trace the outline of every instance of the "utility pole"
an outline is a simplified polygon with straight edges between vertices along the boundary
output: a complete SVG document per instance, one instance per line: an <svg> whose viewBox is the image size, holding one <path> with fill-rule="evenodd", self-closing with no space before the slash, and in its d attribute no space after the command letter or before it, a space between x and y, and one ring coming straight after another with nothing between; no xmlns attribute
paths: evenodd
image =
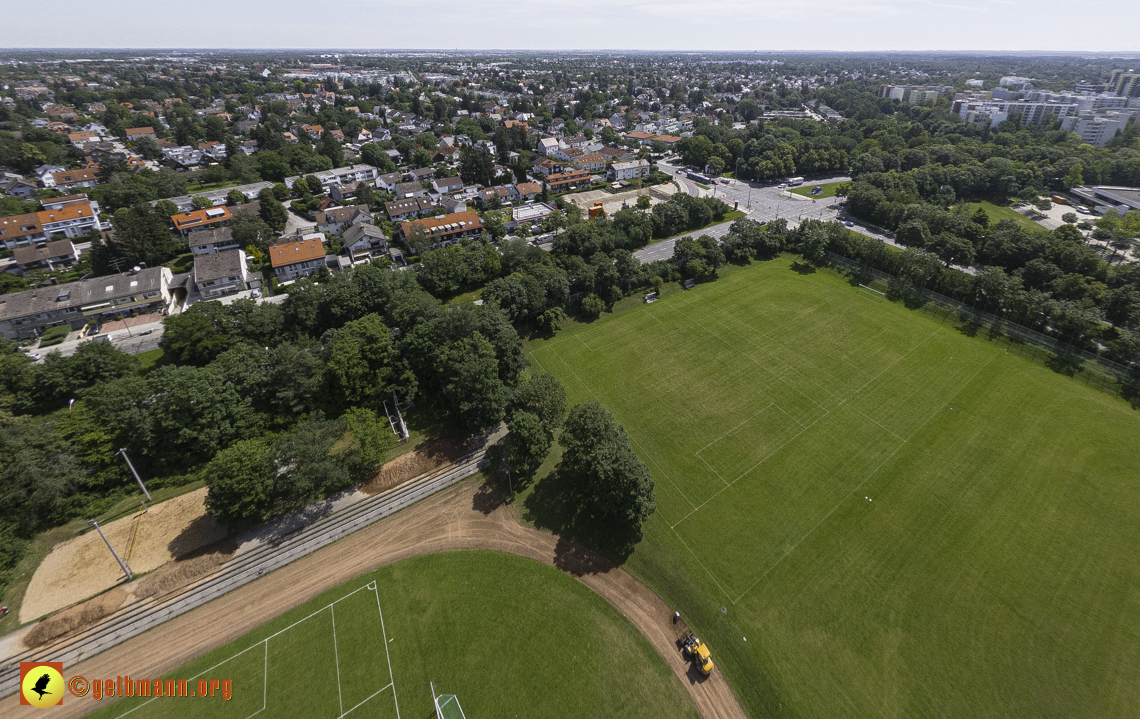
<svg viewBox="0 0 1140 719"><path fill-rule="evenodd" d="M126 462L132 474L138 483L144 494L148 502L153 501L145 485L138 474L126 453L125 447L118 451L120 453ZM144 503L144 509L146 508Z"/></svg>
<svg viewBox="0 0 1140 719"><path fill-rule="evenodd" d="M89 524L95 528L118 563L127 578L128 582L133 579L133 575L126 563L119 557L101 530L97 520L89 520Z"/></svg>

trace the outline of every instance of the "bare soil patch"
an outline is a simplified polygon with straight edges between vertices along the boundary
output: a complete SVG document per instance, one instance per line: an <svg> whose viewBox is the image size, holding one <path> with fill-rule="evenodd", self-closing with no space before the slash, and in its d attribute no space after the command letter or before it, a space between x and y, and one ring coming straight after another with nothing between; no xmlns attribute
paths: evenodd
<svg viewBox="0 0 1140 719"><path fill-rule="evenodd" d="M95 598L67 609L41 622L30 630L23 640L24 645L30 648L35 648L79 629L90 626L120 608L131 595L125 588L116 588Z"/></svg>
<svg viewBox="0 0 1140 719"><path fill-rule="evenodd" d="M387 491L421 475L434 471L452 462L477 448L471 440L459 437L446 437L427 442L421 447L385 464L366 482L360 488L361 492L371 495Z"/></svg>
<svg viewBox="0 0 1140 719"><path fill-rule="evenodd" d="M205 546L223 539L227 531L205 512L206 488L152 506L145 514L140 511L102 526L106 538L136 575L152 571L176 558L188 555ZM93 530L54 547L33 575L20 608L20 622L28 622L52 613L103 592L124 580L122 572L97 532Z"/></svg>

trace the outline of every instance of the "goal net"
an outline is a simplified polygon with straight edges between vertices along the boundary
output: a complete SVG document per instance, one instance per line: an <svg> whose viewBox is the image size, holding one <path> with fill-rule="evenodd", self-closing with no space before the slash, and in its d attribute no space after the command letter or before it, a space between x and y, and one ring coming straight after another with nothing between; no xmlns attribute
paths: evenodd
<svg viewBox="0 0 1140 719"><path fill-rule="evenodd" d="M881 301L886 299L886 294L863 284L859 284L857 290L858 293L867 297Z"/></svg>
<svg viewBox="0 0 1140 719"><path fill-rule="evenodd" d="M457 696L453 694L445 694L435 695L434 686L432 686L432 692L433 694L437 719L465 719L464 713L461 707Z"/></svg>

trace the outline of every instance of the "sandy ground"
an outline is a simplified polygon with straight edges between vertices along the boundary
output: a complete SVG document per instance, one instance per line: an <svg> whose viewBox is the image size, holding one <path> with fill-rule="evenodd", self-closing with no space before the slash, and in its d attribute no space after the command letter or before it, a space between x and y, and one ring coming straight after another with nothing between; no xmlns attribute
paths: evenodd
<svg viewBox="0 0 1140 719"><path fill-rule="evenodd" d="M112 332L138 326L160 322L165 318L160 312L134 317L128 317L121 320L116 320L104 323L101 330L100 335Z"/></svg>
<svg viewBox="0 0 1140 719"><path fill-rule="evenodd" d="M470 549L490 549L532 558L563 570L603 596L638 627L666 661L692 697L701 716L709 719L747 716L727 682L718 671L704 679L682 658L675 643L680 628L671 622L671 611L657 595L622 569L570 541L521 525L510 507L503 505L501 495L472 478L184 615L178 617L142 635L67 669L66 676L106 677L127 674L137 677L156 677L238 637L273 618L358 575L402 559L437 552ZM79 717L99 707L89 696L81 699L69 696L52 717ZM33 716L34 709L11 706L10 716Z"/></svg>
<svg viewBox="0 0 1140 719"><path fill-rule="evenodd" d="M405 454L385 464L366 482L360 487L360 491L367 495L377 494L394 488L414 478L436 470L475 449L474 445L462 439L451 438L431 441L420 448Z"/></svg>
<svg viewBox="0 0 1140 719"><path fill-rule="evenodd" d="M101 527L110 543L136 574L151 571L172 560L221 539L226 531L205 513L206 487L196 491L155 505L142 515L138 512ZM122 582L122 572L96 531L92 531L54 547L37 569L26 592L20 611L20 622L28 622L89 598ZM128 553L133 524L138 521L138 528L133 550Z"/></svg>

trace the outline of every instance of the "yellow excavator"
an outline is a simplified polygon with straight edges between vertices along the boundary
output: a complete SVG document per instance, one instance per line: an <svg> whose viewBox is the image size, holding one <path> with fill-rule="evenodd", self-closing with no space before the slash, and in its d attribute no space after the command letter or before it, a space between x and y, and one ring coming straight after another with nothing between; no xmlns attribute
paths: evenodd
<svg viewBox="0 0 1140 719"><path fill-rule="evenodd" d="M714 668L714 662L712 661L710 652L707 646L690 631L682 643L682 652L683 656L695 664L698 669L703 675L708 676Z"/></svg>

